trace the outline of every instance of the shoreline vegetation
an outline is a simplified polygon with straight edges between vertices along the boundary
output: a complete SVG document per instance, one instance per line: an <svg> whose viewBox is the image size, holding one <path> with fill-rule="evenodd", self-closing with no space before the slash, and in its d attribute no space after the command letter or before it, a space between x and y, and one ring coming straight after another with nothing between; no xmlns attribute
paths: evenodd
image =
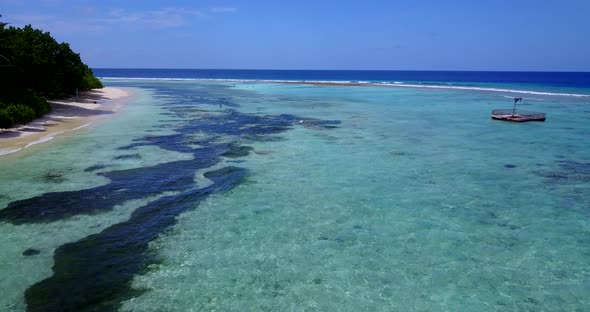
<svg viewBox="0 0 590 312"><path fill-rule="evenodd" d="M52 108L51 113L45 115L28 124L6 129L0 132L0 157L21 151L38 144L50 141L59 135L65 135L70 132L78 130L93 125L102 117L108 116L118 111L125 102L132 98L132 93L121 88L105 87L104 88L92 90L81 93L77 99L73 97L69 99L48 101Z"/></svg>
<svg viewBox="0 0 590 312"><path fill-rule="evenodd" d="M99 79L95 77L91 69L81 61L80 55L72 51L68 43L59 43L47 32L34 28L30 25L20 28L11 26L7 27L6 23L0 22L0 129L12 128L17 125L24 125L50 112L52 108L47 99L66 98L84 91L102 88L103 86Z"/></svg>

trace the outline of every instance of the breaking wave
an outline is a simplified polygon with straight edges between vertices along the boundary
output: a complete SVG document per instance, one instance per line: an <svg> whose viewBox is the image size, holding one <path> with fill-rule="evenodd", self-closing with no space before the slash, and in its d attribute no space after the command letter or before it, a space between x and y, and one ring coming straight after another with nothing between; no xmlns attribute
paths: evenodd
<svg viewBox="0 0 590 312"><path fill-rule="evenodd" d="M448 83L408 83L397 81L388 82L388 81L375 82L367 81L352 81L348 80L344 81L334 80L292 80L270 79L241 79L219 78L165 78L143 77L100 77L104 80L127 80L180 81L204 81L225 82L248 83L288 83L340 85L379 86L385 87L408 88L452 90L476 91L509 93L548 96L559 96L583 98L590 98L590 94L556 92L503 88L472 86L460 85Z"/></svg>

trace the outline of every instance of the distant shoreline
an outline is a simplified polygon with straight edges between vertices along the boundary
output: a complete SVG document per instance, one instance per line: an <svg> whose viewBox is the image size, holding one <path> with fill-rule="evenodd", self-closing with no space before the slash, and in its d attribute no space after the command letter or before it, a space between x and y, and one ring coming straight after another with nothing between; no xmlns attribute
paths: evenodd
<svg viewBox="0 0 590 312"><path fill-rule="evenodd" d="M107 87L100 89L96 89L81 93L78 99L72 98L64 100L53 100L49 101L53 110L48 114L35 120L28 124L12 128L0 130L0 157L14 154L27 149L35 145L50 141L57 136L84 128L90 126L103 117L107 116L116 112L132 95L129 91L120 88Z"/></svg>

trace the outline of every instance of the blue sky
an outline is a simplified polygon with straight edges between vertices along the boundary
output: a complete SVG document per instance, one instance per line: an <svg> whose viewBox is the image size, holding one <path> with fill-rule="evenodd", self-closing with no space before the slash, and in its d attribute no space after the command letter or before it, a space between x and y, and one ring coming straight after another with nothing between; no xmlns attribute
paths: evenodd
<svg viewBox="0 0 590 312"><path fill-rule="evenodd" d="M388 0L342 1L321 0L275 1L243 0L176 1L46 0L0 0L2 20L16 26L28 24L51 32L56 39L68 42L91 67L156 68L313 69L473 70L590 71L590 0L470 0Z"/></svg>

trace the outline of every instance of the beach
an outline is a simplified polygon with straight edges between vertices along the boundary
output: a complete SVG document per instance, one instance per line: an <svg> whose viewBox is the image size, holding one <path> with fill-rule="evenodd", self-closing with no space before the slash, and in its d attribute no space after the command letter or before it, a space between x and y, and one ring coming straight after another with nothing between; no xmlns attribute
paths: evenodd
<svg viewBox="0 0 590 312"><path fill-rule="evenodd" d="M49 100L52 107L52 112L27 124L12 128L0 130L0 157L6 155L15 153L26 149L32 146L50 141L59 135L81 129L92 125L100 119L117 112L120 108L130 97L130 92L120 88L106 87L101 89L97 89L81 93L77 98L73 97L68 99L60 100Z"/></svg>

